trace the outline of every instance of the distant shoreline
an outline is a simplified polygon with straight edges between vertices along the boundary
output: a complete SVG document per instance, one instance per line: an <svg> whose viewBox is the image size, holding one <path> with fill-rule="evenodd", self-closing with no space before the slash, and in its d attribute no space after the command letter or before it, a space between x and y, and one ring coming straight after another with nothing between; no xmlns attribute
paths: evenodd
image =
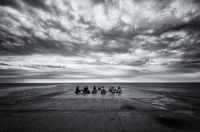
<svg viewBox="0 0 200 132"><path fill-rule="evenodd" d="M33 83L35 82L29 83L30 82L26 83L22 83L24 82L18 83L19 82L15 83L17 82L9 83L1 83L0 81L0 84L88 84L86 83L91 84L112 84L110 83L119 84L147 84L158 83L162 84L169 83L173 84L174 83L180 83L178 84L183 83L200 83L200 82L66 82L56 83L58 82L52 83L45 82L41 83Z"/></svg>

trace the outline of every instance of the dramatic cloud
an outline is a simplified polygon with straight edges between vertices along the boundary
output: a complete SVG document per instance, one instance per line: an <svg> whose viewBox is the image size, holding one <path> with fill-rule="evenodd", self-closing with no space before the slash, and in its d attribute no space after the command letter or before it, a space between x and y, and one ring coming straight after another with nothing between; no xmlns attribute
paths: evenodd
<svg viewBox="0 0 200 132"><path fill-rule="evenodd" d="M101 0L2 0L0 3L0 41L0 82L40 82L44 81L67 82L72 81L76 82L107 81L123 82L152 81L199 81L200 77L199 71L200 63L200 2L196 0Z"/></svg>

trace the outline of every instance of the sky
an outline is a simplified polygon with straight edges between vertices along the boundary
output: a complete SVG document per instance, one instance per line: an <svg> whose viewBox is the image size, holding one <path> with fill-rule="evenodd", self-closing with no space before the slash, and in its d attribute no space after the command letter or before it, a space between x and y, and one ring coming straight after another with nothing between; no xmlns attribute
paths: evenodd
<svg viewBox="0 0 200 132"><path fill-rule="evenodd" d="M198 0L0 0L0 83L21 83L64 82L200 82L200 1Z"/></svg>

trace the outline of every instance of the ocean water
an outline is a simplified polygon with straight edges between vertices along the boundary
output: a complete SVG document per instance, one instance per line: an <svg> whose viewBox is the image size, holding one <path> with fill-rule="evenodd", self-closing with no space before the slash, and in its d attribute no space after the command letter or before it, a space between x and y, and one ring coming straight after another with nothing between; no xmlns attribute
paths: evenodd
<svg viewBox="0 0 200 132"><path fill-rule="evenodd" d="M39 86L56 85L67 85L84 86L88 85L89 86L106 86L110 85L117 86L128 86L134 88L144 88L148 89L153 88L159 88L169 89L173 88L178 89L200 89L200 83L0 83L0 89L15 87L28 87Z"/></svg>

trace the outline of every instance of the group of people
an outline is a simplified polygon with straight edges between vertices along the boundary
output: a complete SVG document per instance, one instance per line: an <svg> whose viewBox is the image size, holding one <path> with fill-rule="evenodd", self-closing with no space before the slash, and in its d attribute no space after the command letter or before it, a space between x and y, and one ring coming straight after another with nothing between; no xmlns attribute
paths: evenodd
<svg viewBox="0 0 200 132"><path fill-rule="evenodd" d="M90 90L89 90L88 86L84 87L83 91L81 88L81 91L77 85L77 87L75 93L77 94L81 93L82 90L84 94L90 94ZM117 89L117 90L113 87L115 86L110 86L109 92L114 93L121 93L122 91L120 85ZM101 91L101 94L106 94L106 89L105 91L104 86L101 87L100 85L98 88L98 91ZM96 94L97 93L97 89L96 86L94 86L92 92L92 94Z"/></svg>
<svg viewBox="0 0 200 132"><path fill-rule="evenodd" d="M110 86L109 92L114 93L121 93L122 91L120 86L118 86L117 90L113 87L115 86Z"/></svg>

